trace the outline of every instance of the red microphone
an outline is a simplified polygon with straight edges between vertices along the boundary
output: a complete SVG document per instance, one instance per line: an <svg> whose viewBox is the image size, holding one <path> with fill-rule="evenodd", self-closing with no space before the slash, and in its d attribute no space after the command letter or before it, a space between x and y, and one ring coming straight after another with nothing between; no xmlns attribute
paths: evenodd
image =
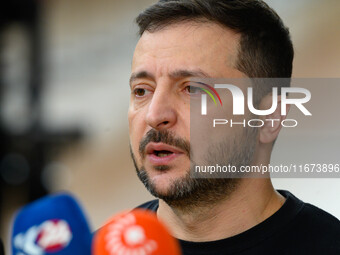
<svg viewBox="0 0 340 255"><path fill-rule="evenodd" d="M155 214L143 209L136 209L132 211L121 213L110 219L95 235L93 243L93 254L96 255L180 255L181 253L178 241L170 235L165 226L160 222L158 220Z"/></svg>

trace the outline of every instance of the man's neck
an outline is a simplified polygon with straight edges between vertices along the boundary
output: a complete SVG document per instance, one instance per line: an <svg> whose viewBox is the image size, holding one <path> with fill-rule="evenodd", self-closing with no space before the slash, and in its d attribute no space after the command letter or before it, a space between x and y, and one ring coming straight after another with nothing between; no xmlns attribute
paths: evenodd
<svg viewBox="0 0 340 255"><path fill-rule="evenodd" d="M176 238L183 240L199 242L217 240L227 238L243 232L253 227L266 219L276 212L283 204L286 199L275 191L271 183L270 179L242 179L237 188L229 197L215 204L208 206L200 207L190 211L172 208L160 199L159 207L157 213L158 217L165 223Z"/></svg>

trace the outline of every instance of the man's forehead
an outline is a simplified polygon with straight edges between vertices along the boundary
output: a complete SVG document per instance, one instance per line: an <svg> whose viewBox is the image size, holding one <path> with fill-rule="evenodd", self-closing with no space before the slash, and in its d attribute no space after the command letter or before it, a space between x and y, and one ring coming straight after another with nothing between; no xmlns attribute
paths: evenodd
<svg viewBox="0 0 340 255"><path fill-rule="evenodd" d="M231 30L211 22L197 23L192 23L186 22L171 25L155 32L145 32L141 37L136 47L132 64L132 71L135 72L142 66L148 65L149 62L164 62L170 59L175 66L178 61L185 66L198 63L207 64L221 64L230 66L234 66L235 59L238 51L239 35Z"/></svg>
<svg viewBox="0 0 340 255"><path fill-rule="evenodd" d="M240 34L238 34L232 30L213 22L191 22L188 21L184 22L172 24L154 32L144 32L137 44L135 54L141 54L148 52L162 51L163 54L167 54L167 51L186 49L194 47L205 51L218 48L221 49L223 48L225 53L232 54L237 54L238 44L239 44Z"/></svg>

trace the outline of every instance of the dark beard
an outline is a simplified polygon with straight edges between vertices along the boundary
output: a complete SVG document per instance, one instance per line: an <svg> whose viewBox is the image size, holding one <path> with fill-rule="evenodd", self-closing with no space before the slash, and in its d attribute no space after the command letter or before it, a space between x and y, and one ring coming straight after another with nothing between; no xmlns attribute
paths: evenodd
<svg viewBox="0 0 340 255"><path fill-rule="evenodd" d="M147 173L143 167L138 171L136 167L137 174L139 178L151 194L156 197L163 200L171 207L183 210L190 210L193 208L211 206L228 197L235 190L240 179L228 178L192 178L190 171L181 179L174 180L171 184L167 194L158 193L155 187L156 186L150 179Z"/></svg>
<svg viewBox="0 0 340 255"><path fill-rule="evenodd" d="M193 174L196 164L191 159L191 166L186 175L182 179L173 180L167 193L163 194L157 191L156 186L150 179L143 165L140 169L137 165L135 157L130 146L130 150L137 174L137 175L150 193L154 196L165 201L168 205L182 210L200 207L210 206L228 198L237 187L241 179L237 178L220 178L204 178L204 175L200 176L194 176L200 178L192 178L191 172ZM255 145L255 139L254 134L248 130L245 130L241 138L237 143L235 139L231 141L226 140L214 146L214 150L210 149L207 151L215 153L209 153L205 161L207 164L212 163L218 163L222 165L227 162L221 162L226 158L229 163L238 167L242 165L249 164L253 156ZM139 151L141 158L145 158L145 147L150 142L161 142L178 147L189 155L190 153L190 143L180 138L176 138L174 134L166 130L158 131L151 129L142 140L140 144ZM156 168L158 171L168 170L168 166L160 166Z"/></svg>

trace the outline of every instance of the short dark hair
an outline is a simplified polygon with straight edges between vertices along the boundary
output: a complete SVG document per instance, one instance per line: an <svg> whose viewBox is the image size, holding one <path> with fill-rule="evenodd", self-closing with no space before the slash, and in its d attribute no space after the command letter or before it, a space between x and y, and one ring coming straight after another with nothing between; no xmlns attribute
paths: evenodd
<svg viewBox="0 0 340 255"><path fill-rule="evenodd" d="M151 32L155 32L167 26L185 21L208 21L220 24L241 34L239 45L237 60L234 67L251 78L290 78L292 74L292 65L294 54L293 46L288 28L284 26L283 22L276 12L261 0L161 0L142 12L136 19L139 29L140 36L146 31ZM259 97L255 96L255 104L259 104L261 97L271 92L271 86L263 86L259 92Z"/></svg>
<svg viewBox="0 0 340 255"><path fill-rule="evenodd" d="M235 67L249 77L254 78L287 78L291 77L292 71L292 64L294 53L293 47L288 28L286 28L277 13L264 2L260 0L161 0L144 11L135 19L139 27L139 34L142 35L145 31L154 32L174 23L178 23L182 21L199 20L203 18L209 21L218 23L233 30L234 31L241 34L238 57L238 60Z"/></svg>

